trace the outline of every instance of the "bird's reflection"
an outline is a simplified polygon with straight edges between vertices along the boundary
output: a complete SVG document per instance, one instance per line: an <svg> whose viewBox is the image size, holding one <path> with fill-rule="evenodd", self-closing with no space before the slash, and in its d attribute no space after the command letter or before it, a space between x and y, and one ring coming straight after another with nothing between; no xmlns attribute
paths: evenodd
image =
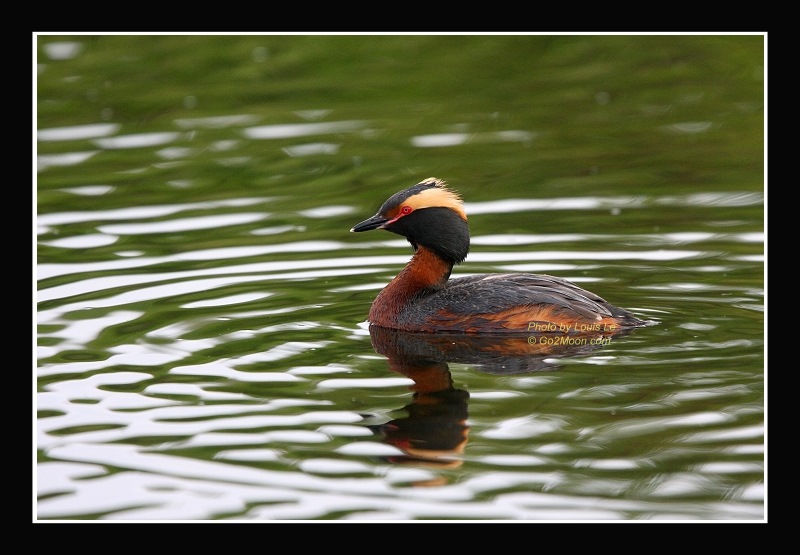
<svg viewBox="0 0 800 555"><path fill-rule="evenodd" d="M467 441L468 428L467 424L468 392L454 387L447 361L413 354L388 354L375 348L379 353L387 355L390 369L413 380L414 384L409 388L413 391L412 402L402 410L405 415L371 428L383 436L384 441L399 448L404 454L387 458L391 462L405 464L421 464L427 466L452 467L462 464L459 458ZM373 333L373 345L376 337Z"/></svg>
<svg viewBox="0 0 800 555"><path fill-rule="evenodd" d="M390 370L412 379L412 403L403 408L404 415L383 424L370 426L373 431L381 435L385 442L400 449L404 455L386 458L393 463L450 468L458 467L468 438L468 392L454 387L448 363L453 362L473 365L477 369L484 372L503 375L517 375L558 369L558 359L592 352L609 343L614 333L574 334L551 333L516 336L416 333L370 326L371 341L376 352L387 357Z"/></svg>

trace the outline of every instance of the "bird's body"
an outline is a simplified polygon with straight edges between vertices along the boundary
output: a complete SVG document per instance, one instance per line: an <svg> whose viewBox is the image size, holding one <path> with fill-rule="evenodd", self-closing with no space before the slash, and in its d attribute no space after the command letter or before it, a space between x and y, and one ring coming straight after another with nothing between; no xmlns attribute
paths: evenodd
<svg viewBox="0 0 800 555"><path fill-rule="evenodd" d="M373 303L368 316L370 324L404 331L487 333L524 333L557 331L575 333L613 332L647 324L626 310L612 305L600 297L561 278L536 274L486 274L449 279L453 266L465 260L469 248L469 233L466 214L460 197L448 189L444 182L435 178L430 178L395 194L385 202L376 215L353 227L353 232L383 229L405 236L414 248L414 255L405 268L382 290Z"/></svg>

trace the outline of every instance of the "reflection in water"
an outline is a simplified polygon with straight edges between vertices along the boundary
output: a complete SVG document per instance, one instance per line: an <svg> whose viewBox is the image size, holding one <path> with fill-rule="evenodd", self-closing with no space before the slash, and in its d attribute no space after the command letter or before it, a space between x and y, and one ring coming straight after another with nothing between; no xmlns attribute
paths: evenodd
<svg viewBox="0 0 800 555"><path fill-rule="evenodd" d="M402 351L409 343L388 342L379 346L379 341L397 332L373 326L370 331L376 351L388 357L390 369L413 380L412 391L412 403L403 408L406 415L381 425L370 427L374 431L383 435L385 441L403 451L404 455L388 457L389 462L405 464L445 467L456 467L461 465L460 456L467 442L468 428L467 423L469 394L465 390L455 389L447 362L441 357L426 356L415 351ZM388 351L380 350L387 345Z"/></svg>
<svg viewBox="0 0 800 555"><path fill-rule="evenodd" d="M402 450L405 455L388 457L389 462L445 468L454 468L463 464L460 458L467 443L468 433L468 392L454 388L448 362L470 364L484 372L501 375L521 374L558 369L557 359L564 357L587 354L609 343L613 332L585 334L544 333L509 337L505 335L439 334L407 332L373 326L369 330L375 351L387 357L390 370L414 380L412 402L403 409L406 415L383 424L369 427L375 432L381 434L386 442Z"/></svg>

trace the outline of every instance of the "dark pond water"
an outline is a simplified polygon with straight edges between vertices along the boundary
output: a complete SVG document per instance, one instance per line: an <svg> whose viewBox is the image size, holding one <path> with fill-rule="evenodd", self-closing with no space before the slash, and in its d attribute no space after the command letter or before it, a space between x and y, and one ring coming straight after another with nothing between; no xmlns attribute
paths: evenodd
<svg viewBox="0 0 800 555"><path fill-rule="evenodd" d="M765 36L704 36L165 36L39 35L36 39L36 205L35 520L316 521L526 521L765 521L764 132ZM391 194L432 175L444 179L465 198L472 236L471 255L453 273L542 272L569 279L657 324L590 344L553 345L534 336L506 340L371 331L365 319L373 298L411 257L408 242L387 232L348 233Z"/></svg>

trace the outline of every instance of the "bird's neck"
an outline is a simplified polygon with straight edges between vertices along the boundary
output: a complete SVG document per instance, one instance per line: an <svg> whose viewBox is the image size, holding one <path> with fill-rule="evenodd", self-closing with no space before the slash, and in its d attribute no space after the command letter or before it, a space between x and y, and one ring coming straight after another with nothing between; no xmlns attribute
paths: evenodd
<svg viewBox="0 0 800 555"><path fill-rule="evenodd" d="M427 290L434 290L442 287L448 279L454 264L443 259L427 247L419 246L412 258L403 270L382 290L373 303L369 316L369 321L374 324L390 328L396 320L396 316L417 296Z"/></svg>

